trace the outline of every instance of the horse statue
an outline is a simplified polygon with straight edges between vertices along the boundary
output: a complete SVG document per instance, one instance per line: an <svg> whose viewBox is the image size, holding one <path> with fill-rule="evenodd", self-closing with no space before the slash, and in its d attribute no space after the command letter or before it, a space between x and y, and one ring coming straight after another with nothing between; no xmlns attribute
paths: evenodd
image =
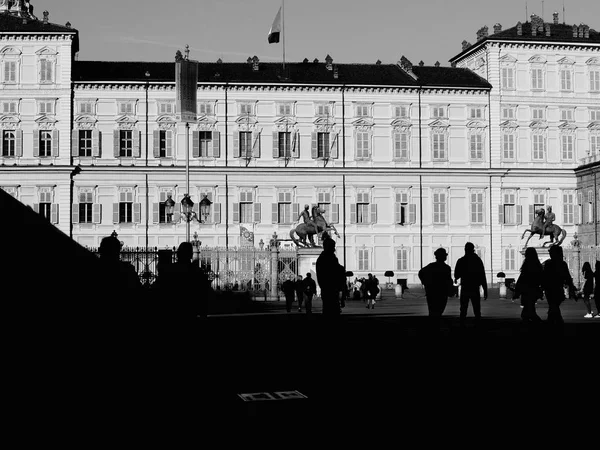
<svg viewBox="0 0 600 450"><path fill-rule="evenodd" d="M314 236L316 233L322 241L325 237L331 237L331 231L339 238L339 233L333 225L327 223L323 215L324 212L317 204L311 208L312 216L312 220L316 226L316 227L310 223L301 223L291 230L290 231L290 237L297 247L318 247L314 240ZM297 239L294 235L298 235Z"/></svg>
<svg viewBox="0 0 600 450"><path fill-rule="evenodd" d="M565 238L566 238L567 232L556 224L552 224L548 229L545 228L544 221L545 212L544 208L541 208L536 211L536 216L532 224L531 229L524 230L521 239L523 239L526 233L530 232L530 234L525 244L525 248L533 235L539 234L541 240L546 235L550 235L550 241L542 243L545 248L546 244L555 245L561 245ZM556 238L557 242L554 242Z"/></svg>

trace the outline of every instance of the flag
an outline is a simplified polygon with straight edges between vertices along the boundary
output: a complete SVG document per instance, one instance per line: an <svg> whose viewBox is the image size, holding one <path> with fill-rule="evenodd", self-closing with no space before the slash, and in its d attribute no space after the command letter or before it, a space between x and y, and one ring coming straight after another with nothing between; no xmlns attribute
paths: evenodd
<svg viewBox="0 0 600 450"><path fill-rule="evenodd" d="M278 43L280 39L281 27L281 7L280 7L269 32L268 39L268 44L274 43Z"/></svg>

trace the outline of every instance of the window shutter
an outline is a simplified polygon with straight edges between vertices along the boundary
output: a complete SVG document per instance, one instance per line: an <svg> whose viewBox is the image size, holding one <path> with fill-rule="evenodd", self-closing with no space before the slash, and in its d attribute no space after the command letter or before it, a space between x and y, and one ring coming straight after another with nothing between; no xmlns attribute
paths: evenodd
<svg viewBox="0 0 600 450"><path fill-rule="evenodd" d="M133 130L132 133L133 141L132 146L133 144L133 157L138 158L141 156L141 144L140 146L141 138L141 132L139 131Z"/></svg>
<svg viewBox="0 0 600 450"><path fill-rule="evenodd" d="M315 160L318 156L318 145L317 136L318 136L316 132L312 132L314 133L311 133L311 158Z"/></svg>
<svg viewBox="0 0 600 450"><path fill-rule="evenodd" d="M51 154L54 158L59 156L59 130L55 129L52 132L52 142L51 146L52 146L51 150Z"/></svg>
<svg viewBox="0 0 600 450"><path fill-rule="evenodd" d="M23 141L22 137L24 132L20 129L16 129L18 130L15 130L15 152L16 156L21 157L23 156Z"/></svg>
<svg viewBox="0 0 600 450"><path fill-rule="evenodd" d="M296 221L296 220L299 216L300 210L300 206L298 203L294 203L293 205L292 212L292 223Z"/></svg>
<svg viewBox="0 0 600 450"><path fill-rule="evenodd" d="M212 222L216 224L221 223L221 204L219 203L214 203L212 206L212 211L213 215L212 218L213 218Z"/></svg>
<svg viewBox="0 0 600 450"><path fill-rule="evenodd" d="M101 134L99 130L97 129L93 129L92 132L92 156L94 157L98 157L98 159L101 155Z"/></svg>
<svg viewBox="0 0 600 450"><path fill-rule="evenodd" d="M51 223L56 224L58 223L58 206L60 205L52 203L54 204L51 204Z"/></svg>
<svg viewBox="0 0 600 450"><path fill-rule="evenodd" d="M272 223L274 224L278 223L278 203L272 203Z"/></svg>
<svg viewBox="0 0 600 450"><path fill-rule="evenodd" d="M350 221L352 224L356 224L357 222L357 205L354 203L350 205Z"/></svg>
<svg viewBox="0 0 600 450"><path fill-rule="evenodd" d="M252 156L255 158L260 158L260 132L253 132L252 135L253 140L252 149Z"/></svg>
<svg viewBox="0 0 600 450"><path fill-rule="evenodd" d="M92 220L94 224L99 224L101 223L101 219L102 205L98 203L94 203L92 206Z"/></svg>
<svg viewBox="0 0 600 450"><path fill-rule="evenodd" d="M114 158L118 158L120 154L120 148L119 150L120 144L120 129L119 131L118 129L113 131L113 146ZM117 223L119 222L114 222Z"/></svg>
<svg viewBox="0 0 600 450"><path fill-rule="evenodd" d="M71 152L72 156L76 157L79 156L79 144L78 140L79 136L79 130L75 128L72 132Z"/></svg>
<svg viewBox="0 0 600 450"><path fill-rule="evenodd" d="M534 205L529 205L529 224L533 224L533 223L535 219L535 212Z"/></svg>
<svg viewBox="0 0 600 450"><path fill-rule="evenodd" d="M332 139L330 149L330 157L336 159L338 158L338 133L330 133L330 139Z"/></svg>
<svg viewBox="0 0 600 450"><path fill-rule="evenodd" d="M331 216L331 223L339 223L339 204L332 204L332 212L330 218Z"/></svg>
<svg viewBox="0 0 600 450"><path fill-rule="evenodd" d="M170 158L174 157L173 156L173 131L169 130L165 132L167 133L165 138L166 142L166 156Z"/></svg>
<svg viewBox="0 0 600 450"><path fill-rule="evenodd" d="M573 205L574 211L574 224L580 224L580 208L579 204L575 204L577 205Z"/></svg>
<svg viewBox="0 0 600 450"><path fill-rule="evenodd" d="M279 156L279 152L278 143L279 145L278 138L278 134L280 134L276 131L275 130L272 134L273 138L273 145L272 154L273 158L278 158Z"/></svg>
<svg viewBox="0 0 600 450"><path fill-rule="evenodd" d="M160 219L160 203L153 203L152 210L152 223L156 224L159 223Z"/></svg>
<svg viewBox="0 0 600 450"><path fill-rule="evenodd" d="M39 215L39 204L34 202L33 207L34 212L38 213Z"/></svg>
<svg viewBox="0 0 600 450"><path fill-rule="evenodd" d="M196 158L200 157L200 146L199 131L195 130L193 131L192 132L192 155L195 159Z"/></svg>
<svg viewBox="0 0 600 450"><path fill-rule="evenodd" d="M153 130L153 154L154 158L159 158L160 156L160 130Z"/></svg>
<svg viewBox="0 0 600 450"><path fill-rule="evenodd" d="M522 205L516 205L516 224L522 224Z"/></svg>
<svg viewBox="0 0 600 450"><path fill-rule="evenodd" d="M220 132L216 131L212 131L212 154L213 158L220 158Z"/></svg>
<svg viewBox="0 0 600 450"><path fill-rule="evenodd" d="M499 204L498 207L498 212L499 222L500 224L504 224L504 206L503 204Z"/></svg>
<svg viewBox="0 0 600 450"><path fill-rule="evenodd" d="M233 223L238 223L240 222L239 211L239 203L233 203L233 217L232 219Z"/></svg>
<svg viewBox="0 0 600 450"><path fill-rule="evenodd" d="M233 155L235 158L239 158L240 156L239 137L239 131L234 131L233 134Z"/></svg>
<svg viewBox="0 0 600 450"><path fill-rule="evenodd" d="M299 132L295 131L292 135L292 147L291 156L294 158L299 158L300 156L300 136Z"/></svg>
<svg viewBox="0 0 600 450"><path fill-rule="evenodd" d="M372 203L369 205L370 209L370 223L377 223L377 204Z"/></svg>
<svg viewBox="0 0 600 450"><path fill-rule="evenodd" d="M79 204L77 203L73 203L72 206L72 223L75 224L79 223L80 218L79 217Z"/></svg>
<svg viewBox="0 0 600 450"><path fill-rule="evenodd" d="M259 203L255 203L253 204L254 212L254 222L256 223L260 223L261 221L261 204Z"/></svg>
<svg viewBox="0 0 600 450"><path fill-rule="evenodd" d="M114 224L118 224L119 222L119 203L113 203L113 222Z"/></svg>
<svg viewBox="0 0 600 450"><path fill-rule="evenodd" d="M181 219L181 213L179 209L175 209L173 214L172 221L173 223L178 224ZM177 207L178 206L174 207L177 208Z"/></svg>
<svg viewBox="0 0 600 450"><path fill-rule="evenodd" d="M401 206L403 206L399 203L395 202L394 205L394 221L396 224L400 224L402 222L401 217Z"/></svg>
<svg viewBox="0 0 600 450"><path fill-rule="evenodd" d="M39 146L40 134L40 130L36 129L33 134L33 156L35 157L39 157Z"/></svg>
<svg viewBox="0 0 600 450"><path fill-rule="evenodd" d="M410 225L416 223L416 204L412 203L410 204L409 205L409 218L408 220Z"/></svg>
<svg viewBox="0 0 600 450"><path fill-rule="evenodd" d="M136 223L140 223L141 221L141 203L133 203L133 222Z"/></svg>

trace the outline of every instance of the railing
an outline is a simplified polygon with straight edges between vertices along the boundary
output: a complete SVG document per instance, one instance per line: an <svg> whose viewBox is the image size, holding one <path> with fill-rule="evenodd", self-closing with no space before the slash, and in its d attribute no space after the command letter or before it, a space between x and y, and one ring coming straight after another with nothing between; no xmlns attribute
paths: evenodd
<svg viewBox="0 0 600 450"><path fill-rule="evenodd" d="M583 158L582 157L579 161L579 165L583 166L589 164L600 161L600 153L596 153Z"/></svg>

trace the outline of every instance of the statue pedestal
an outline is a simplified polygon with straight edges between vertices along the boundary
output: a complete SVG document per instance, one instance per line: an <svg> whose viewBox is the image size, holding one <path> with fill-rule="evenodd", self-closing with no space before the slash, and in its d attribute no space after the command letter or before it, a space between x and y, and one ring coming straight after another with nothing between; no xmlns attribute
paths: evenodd
<svg viewBox="0 0 600 450"><path fill-rule="evenodd" d="M321 294L318 285L316 273L316 262L323 249L321 248L298 248L298 274L302 275L303 279L306 278L306 274L310 273L312 278L317 285L317 295Z"/></svg>
<svg viewBox="0 0 600 450"><path fill-rule="evenodd" d="M543 263L550 258L549 253L549 249L551 248L547 246L545 247L534 247L536 250L540 263ZM519 252L524 256L525 256L525 254L526 248L524 248Z"/></svg>

